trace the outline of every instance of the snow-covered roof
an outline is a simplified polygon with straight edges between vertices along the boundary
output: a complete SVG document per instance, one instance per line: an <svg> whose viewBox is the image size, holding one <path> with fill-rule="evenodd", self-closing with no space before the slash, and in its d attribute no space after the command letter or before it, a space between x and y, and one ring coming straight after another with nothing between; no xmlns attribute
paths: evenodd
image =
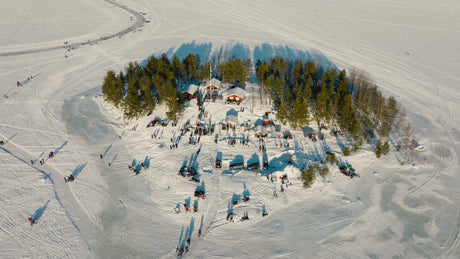
<svg viewBox="0 0 460 259"><path fill-rule="evenodd" d="M187 93L194 94L198 89L200 87L194 84L190 84L185 92Z"/></svg>
<svg viewBox="0 0 460 259"><path fill-rule="evenodd" d="M225 94L227 97L233 95L235 95L240 97L244 97L248 95L248 93L243 89L239 87L233 87L235 88L228 89Z"/></svg>
<svg viewBox="0 0 460 259"><path fill-rule="evenodd" d="M211 85L216 87L219 88L221 84L221 81L215 78L211 78L213 79L209 80L206 87L212 86Z"/></svg>

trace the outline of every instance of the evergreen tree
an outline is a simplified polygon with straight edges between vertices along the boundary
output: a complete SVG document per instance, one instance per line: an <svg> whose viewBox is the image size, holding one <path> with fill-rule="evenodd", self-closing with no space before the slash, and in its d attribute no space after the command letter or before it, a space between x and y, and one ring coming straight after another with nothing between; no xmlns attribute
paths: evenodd
<svg viewBox="0 0 460 259"><path fill-rule="evenodd" d="M166 104L168 108L168 112L166 113L167 117L171 120L176 120L179 112L180 110L180 106L178 102L178 99L176 91L173 86L171 82L167 82L161 89L162 89L161 93L163 97L162 99L163 99Z"/></svg>
<svg viewBox="0 0 460 259"><path fill-rule="evenodd" d="M308 125L309 121L308 107L309 101L311 94L312 79L310 75L304 75L302 78L301 86L297 87L297 94L294 96L295 100L292 106L291 112L290 121L293 127L295 128L299 126Z"/></svg>
<svg viewBox="0 0 460 259"><path fill-rule="evenodd" d="M270 74L272 74L276 77L286 80L288 70L289 66L287 61L286 61L281 57L275 57L270 59L269 67L270 71Z"/></svg>
<svg viewBox="0 0 460 259"><path fill-rule="evenodd" d="M114 98L113 93L116 86L115 85L116 77L114 72L112 71L108 71L106 77L104 78L104 82L102 86L102 92L105 99L105 100L110 102L115 103L116 100L112 99Z"/></svg>
<svg viewBox="0 0 460 259"><path fill-rule="evenodd" d="M157 71L158 61L154 56L152 56L147 63L145 67L145 71L149 76L153 76L156 72Z"/></svg>
<svg viewBox="0 0 460 259"><path fill-rule="evenodd" d="M316 99L313 102L313 114L314 118L317 123L318 127L319 126L321 121L323 120L327 120L328 117L326 113L327 109L327 93L325 85L326 85L324 81L321 85L319 93L316 95Z"/></svg>
<svg viewBox="0 0 460 259"><path fill-rule="evenodd" d="M300 84L302 77L304 74L304 66L303 61L299 59L295 64L292 70L292 74L291 79L290 81L292 85Z"/></svg>
<svg viewBox="0 0 460 259"><path fill-rule="evenodd" d="M185 82L188 84L188 83L196 81L197 75L198 73L199 75L199 62L197 56L190 54L189 54L181 61L180 70L182 75Z"/></svg>
<svg viewBox="0 0 460 259"><path fill-rule="evenodd" d="M265 97L268 91L267 87L266 87L265 83L267 79L269 74L269 70L268 66L265 62L259 64L256 69L256 75L257 79L260 83L261 87L261 94L264 98ZM259 59L258 61L260 61Z"/></svg>
<svg viewBox="0 0 460 259"><path fill-rule="evenodd" d="M247 79L248 75L245 67L241 59L232 59L224 64L224 72L223 70L224 78L224 82L228 83L232 83L243 84Z"/></svg>
<svg viewBox="0 0 460 259"><path fill-rule="evenodd" d="M383 113L382 114L382 121L381 126L379 131L380 135L384 136L388 136L391 130L398 113L397 103L394 97L390 97L386 102Z"/></svg>
<svg viewBox="0 0 460 259"><path fill-rule="evenodd" d="M162 53L162 55L160 59L161 60L169 67L170 65L170 61L166 54L164 53Z"/></svg>
<svg viewBox="0 0 460 259"><path fill-rule="evenodd" d="M270 75L267 79L266 81L267 89L270 93L275 107L276 108L281 105L281 104L283 100L283 91L285 83L284 79L277 78L276 79L274 75Z"/></svg>
<svg viewBox="0 0 460 259"><path fill-rule="evenodd" d="M165 81L169 81L174 80L174 74L171 69L169 65L169 61L165 61L163 58L158 61L157 74L161 75L161 76Z"/></svg>
<svg viewBox="0 0 460 259"><path fill-rule="evenodd" d="M375 150L377 158L380 158L383 154L383 148L381 139L379 139L376 144Z"/></svg>
<svg viewBox="0 0 460 259"><path fill-rule="evenodd" d="M142 91L142 97L141 95L144 105L145 109L150 110L154 109L155 106L155 102L152 90L153 88L153 83L146 74L144 76L140 78L139 82L139 86Z"/></svg>
<svg viewBox="0 0 460 259"><path fill-rule="evenodd" d="M125 116L129 117L133 117L138 116L142 109L141 106L140 93L140 89L137 81L135 80L131 80L128 84L128 86L126 98L124 104L124 112Z"/></svg>
<svg viewBox="0 0 460 259"><path fill-rule="evenodd" d="M276 116L280 121L282 124L286 124L288 115L288 111L285 104L282 104L278 106L278 110L277 111Z"/></svg>
<svg viewBox="0 0 460 259"><path fill-rule="evenodd" d="M316 178L316 175L314 171L316 167L312 166L309 167L309 168L302 170L301 174L301 178L303 183L303 186L306 188L310 188L311 186L314 182Z"/></svg>
<svg viewBox="0 0 460 259"><path fill-rule="evenodd" d="M180 63L178 57L175 55L174 54L173 60L171 64L171 69L173 73L175 79L177 80L181 78L182 77L180 67Z"/></svg>
<svg viewBox="0 0 460 259"><path fill-rule="evenodd" d="M382 150L382 151L384 155L388 155L390 150L390 145L388 140L387 139L383 145Z"/></svg>
<svg viewBox="0 0 460 259"><path fill-rule="evenodd" d="M119 107L123 97L123 85L121 79L115 75L116 74L112 71L108 71L106 77L104 78L104 82L102 86L102 92L105 100L111 103L116 107Z"/></svg>

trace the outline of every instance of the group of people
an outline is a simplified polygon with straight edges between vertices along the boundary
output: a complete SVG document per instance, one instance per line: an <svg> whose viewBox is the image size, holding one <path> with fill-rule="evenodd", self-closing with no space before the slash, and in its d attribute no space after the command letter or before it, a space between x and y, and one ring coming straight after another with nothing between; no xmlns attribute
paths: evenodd
<svg viewBox="0 0 460 259"><path fill-rule="evenodd" d="M131 166L128 166L129 170L133 171L135 174L136 175L138 175L140 173L139 170L138 170L135 168Z"/></svg>
<svg viewBox="0 0 460 259"><path fill-rule="evenodd" d="M173 149L178 148L179 143L181 138L181 135L179 135L179 136L175 138L171 138L170 140L171 140L170 150Z"/></svg>
<svg viewBox="0 0 460 259"><path fill-rule="evenodd" d="M289 148L289 142L287 140L283 142L282 142L280 138L279 143L280 141L279 145L278 142L275 138L275 146L277 147L279 146L281 148Z"/></svg>
<svg viewBox="0 0 460 259"><path fill-rule="evenodd" d="M53 151L50 151L49 155L48 153L48 159L51 158L52 158L56 155L55 154ZM46 162L45 158L41 158L39 161L40 165L46 164L44 163ZM30 161L32 165L34 164L34 160L32 160Z"/></svg>

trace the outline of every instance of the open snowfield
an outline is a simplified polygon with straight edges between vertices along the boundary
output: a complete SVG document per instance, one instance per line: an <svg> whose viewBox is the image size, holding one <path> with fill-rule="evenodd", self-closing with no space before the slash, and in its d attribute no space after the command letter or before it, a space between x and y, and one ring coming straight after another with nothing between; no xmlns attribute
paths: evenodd
<svg viewBox="0 0 460 259"><path fill-rule="evenodd" d="M0 138L6 142L0 148L0 258L171 258L176 256L176 247L185 245L187 235L191 238L190 248L183 258L460 258L460 179L459 174L460 110L460 2L452 0L435 1L423 0L391 1L350 0L232 1L140 0L106 1L100 0L46 1L16 0L2 3L0 25L0 91L9 97L0 99ZM267 154L271 164L270 172L278 175L287 174L293 184L280 194L280 182L270 183L265 177L246 170L227 170L230 162L242 155L245 161L262 157L253 131L245 132L251 136L249 146L228 146L226 140L234 135L218 129L219 141L216 145L213 136L203 136L197 145L189 145L187 136L182 139L177 149L169 149L170 139L179 136L178 127L145 127L156 116L165 117L163 109L155 110L154 114L135 121L123 121L120 112L101 100L101 83L108 70L120 71L132 61L144 62L150 55L198 53L203 59L221 49L227 49L237 56L268 57L273 55L309 57L323 64L345 69L356 67L369 73L386 96L393 95L406 109L418 140L425 148L413 164L400 166L401 159L393 147L389 156L377 160L369 145L345 159L340 150L347 140L327 135L327 147L352 164L362 177L350 180L332 166L326 180L318 177L311 189L303 189L297 167L322 158L326 143L309 141L296 130L288 148L277 148L274 137L267 140ZM237 113L240 121L258 121L265 110L255 94L258 86L250 83L246 89L254 96L244 102L245 111ZM185 160L198 162L201 183L197 184L176 174ZM206 190L206 199L198 199L198 213L173 213L178 203L195 203L194 191L197 185ZM241 108L219 102L205 104L209 117L219 122L230 108ZM225 220L232 198L249 192L251 200L233 207L235 222ZM193 123L199 112L193 100L179 121L178 126L190 119ZM127 167L140 162L150 163L150 167L136 176ZM217 151L223 154L223 169L213 168ZM65 183L62 179L72 173L76 175L75 182ZM31 227L26 219L32 215L38 223ZM289 153L293 154L294 166L286 164ZM250 220L240 221L241 217L247 210ZM261 216L264 205L268 213L267 217ZM236 131L235 137L243 137L243 131ZM49 151L54 151L55 157L48 159ZM159 134L162 138L150 138L153 133ZM38 163L43 157L46 161L43 166ZM271 195L276 189L279 197Z"/></svg>

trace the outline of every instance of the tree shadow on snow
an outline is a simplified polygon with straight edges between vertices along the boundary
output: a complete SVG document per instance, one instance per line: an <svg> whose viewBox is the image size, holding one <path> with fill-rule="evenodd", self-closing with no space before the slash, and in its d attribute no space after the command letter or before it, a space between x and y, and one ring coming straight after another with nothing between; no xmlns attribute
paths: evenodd
<svg viewBox="0 0 460 259"><path fill-rule="evenodd" d="M192 54L197 55L200 63L210 61L214 64L220 63L219 61L229 60L233 58L247 59L251 59L255 62L258 60L267 61L271 58L276 56L291 60L313 61L317 65L318 69L331 68L336 68L337 66L321 52L313 49L306 50L294 48L288 45L279 45L267 43L263 43L257 46L251 47L244 43L236 42L231 42L224 46L218 45L213 47L213 43L201 43L194 40L190 42L185 42L178 46L172 46L165 54L170 58L177 56L180 60L184 59L187 55ZM153 56L160 58L162 53L155 53L139 63L143 68L151 58Z"/></svg>

